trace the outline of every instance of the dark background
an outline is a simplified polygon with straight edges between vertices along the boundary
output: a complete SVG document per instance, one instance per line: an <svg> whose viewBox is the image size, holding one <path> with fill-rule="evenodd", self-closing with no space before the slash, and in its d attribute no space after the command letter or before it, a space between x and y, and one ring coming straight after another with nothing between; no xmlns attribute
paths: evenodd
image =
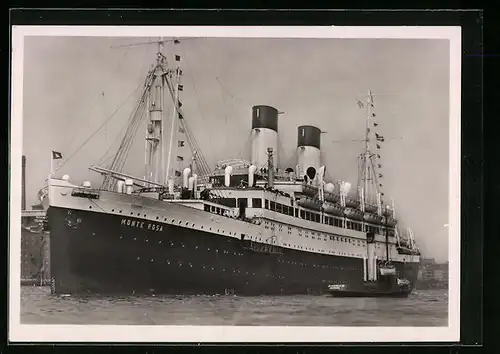
<svg viewBox="0 0 500 354"><path fill-rule="evenodd" d="M491 292L484 292L484 298L490 305L486 309L492 319L497 318L490 312L499 308L493 286L498 283L498 268L493 254L499 252L489 243L499 236L498 228L492 229L484 238L484 242L489 246L484 249L492 256L483 278L483 241L485 219L494 215L484 212L484 199L495 200L493 194L484 192L484 181L492 183L491 175L484 175L485 162L484 157L485 151L496 157L494 149L484 150L483 138L483 97L483 58L499 58L492 52L483 54L483 11L383 11L333 11L317 10L313 11L267 10L263 11L221 10L177 10L173 11L155 10L39 10L19 9L10 11L9 48L3 52L10 53L11 25L239 25L354 25L373 26L379 25L392 26L402 25L415 26L462 26L462 112L461 209L462 213L461 236L461 344L469 346L482 345L484 335L499 333L493 327L484 332L483 321L483 286ZM209 346L199 349L214 351L241 352L250 351L253 347L243 348L213 347ZM3 237L4 252L3 271L7 275L8 263L8 237ZM7 339L8 304L5 300L3 328ZM330 344L314 343L313 351L325 350L331 352ZM70 348L45 346L41 350L66 352ZM385 352L408 352L411 348L380 348ZM305 345L289 347L289 352L300 353L305 351ZM26 351L26 346L1 347L10 351ZM154 352L161 349L142 346L135 348L143 352ZM440 349L452 353L458 350L456 344L448 343L451 347ZM134 349L120 346L116 350L126 352ZM350 347L339 347L334 350L353 351ZM273 342L271 349L284 351L285 347L277 348ZM492 190L496 193L500 189L497 183ZM10 93L10 54L8 76ZM5 286L6 291L2 293L7 301L8 290ZM8 152L10 138L5 139ZM427 346L426 352L436 351ZM434 346L443 344L437 343L428 343ZM370 348L358 348L360 352ZM499 346L490 342L492 348ZM99 347L91 347L94 352ZM7 114L10 118L10 106ZM4 185L9 186L8 179ZM8 222L3 224L8 227Z"/></svg>

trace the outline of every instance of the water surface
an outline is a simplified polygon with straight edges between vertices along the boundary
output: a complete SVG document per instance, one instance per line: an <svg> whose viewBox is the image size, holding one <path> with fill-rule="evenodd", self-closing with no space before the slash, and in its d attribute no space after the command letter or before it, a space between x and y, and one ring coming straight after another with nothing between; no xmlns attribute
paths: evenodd
<svg viewBox="0 0 500 354"><path fill-rule="evenodd" d="M446 290L416 290L406 299L374 298L334 298L327 296L274 296L250 297L228 296L174 296L84 297L51 295L49 287L21 287L21 324L70 324L145 325L225 325L300 326L447 326L448 318L448 294Z"/></svg>

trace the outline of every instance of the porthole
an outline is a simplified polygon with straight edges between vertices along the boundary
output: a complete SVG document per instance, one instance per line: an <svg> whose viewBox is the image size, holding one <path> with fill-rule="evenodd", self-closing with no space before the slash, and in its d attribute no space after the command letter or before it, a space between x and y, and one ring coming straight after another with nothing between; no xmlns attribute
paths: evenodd
<svg viewBox="0 0 500 354"><path fill-rule="evenodd" d="M89 209L92 209L92 206L89 206Z"/></svg>
<svg viewBox="0 0 500 354"><path fill-rule="evenodd" d="M171 222L174 223L175 219L172 219Z"/></svg>
<svg viewBox="0 0 500 354"><path fill-rule="evenodd" d="M114 209L110 210L113 212L114 212Z"/></svg>
<svg viewBox="0 0 500 354"><path fill-rule="evenodd" d="M145 217L148 215L144 214L144 218Z"/></svg>
<svg viewBox="0 0 500 354"><path fill-rule="evenodd" d="M119 213L122 213L122 210L119 210Z"/></svg>

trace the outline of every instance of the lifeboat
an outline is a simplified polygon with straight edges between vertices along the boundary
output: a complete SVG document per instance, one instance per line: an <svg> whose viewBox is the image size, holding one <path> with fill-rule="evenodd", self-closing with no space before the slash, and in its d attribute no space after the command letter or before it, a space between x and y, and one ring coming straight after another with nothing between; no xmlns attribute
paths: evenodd
<svg viewBox="0 0 500 354"><path fill-rule="evenodd" d="M344 213L345 216L350 219L359 221L363 220L363 213L359 210L352 208L345 208Z"/></svg>
<svg viewBox="0 0 500 354"><path fill-rule="evenodd" d="M328 203L324 203L323 206L324 211L329 214L337 216L343 216L344 214L344 208L341 206L337 204Z"/></svg>
<svg viewBox="0 0 500 354"><path fill-rule="evenodd" d="M383 217L376 214L369 213L365 213L363 219L367 222L375 224L382 224L384 220L384 218Z"/></svg>
<svg viewBox="0 0 500 354"><path fill-rule="evenodd" d="M338 194L331 193L325 192L324 195L324 199L329 202L332 203L339 203L340 201L340 195Z"/></svg>
<svg viewBox="0 0 500 354"><path fill-rule="evenodd" d="M392 209L387 207L383 209L383 215L389 217L389 216L392 217L393 213Z"/></svg>
<svg viewBox="0 0 500 354"><path fill-rule="evenodd" d="M317 200L316 200L309 198L302 198L297 201L297 204L305 208L318 211L321 210L322 204Z"/></svg>
<svg viewBox="0 0 500 354"><path fill-rule="evenodd" d="M366 203L365 204L365 212L371 213L375 213L376 212L378 208L377 205Z"/></svg>
<svg viewBox="0 0 500 354"><path fill-rule="evenodd" d="M388 226L393 227L397 224L397 220L391 216L387 216L389 217L386 217L385 224Z"/></svg>
<svg viewBox="0 0 500 354"><path fill-rule="evenodd" d="M302 184L302 192L303 194L311 197L315 197L318 193L318 188L314 186L306 184Z"/></svg>
<svg viewBox="0 0 500 354"><path fill-rule="evenodd" d="M400 246L396 248L399 254L412 255L420 255L420 252L417 250L410 249L409 247L404 246Z"/></svg>
<svg viewBox="0 0 500 354"><path fill-rule="evenodd" d="M359 200L347 197L346 197L345 201L346 205L346 207L353 208L357 208L361 205L360 204Z"/></svg>

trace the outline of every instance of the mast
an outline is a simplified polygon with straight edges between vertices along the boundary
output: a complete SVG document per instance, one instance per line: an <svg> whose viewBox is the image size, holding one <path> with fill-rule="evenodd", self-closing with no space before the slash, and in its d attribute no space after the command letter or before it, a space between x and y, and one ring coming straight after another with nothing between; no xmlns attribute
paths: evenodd
<svg viewBox="0 0 500 354"><path fill-rule="evenodd" d="M163 126L164 114L163 115L164 109L164 90L162 85L161 96L160 94L161 104L162 120L161 139L160 143L161 145L161 166L163 167L165 166L164 161L165 152L164 135L164 130ZM164 186L166 183L165 176L165 172L162 168L162 172L159 182L163 184ZM163 53L163 42L159 40L158 45L158 53ZM163 85L163 81L162 79L162 83Z"/></svg>
<svg viewBox="0 0 500 354"><path fill-rule="evenodd" d="M170 42L176 45L180 43L179 39L167 39L160 38L156 41L114 46L124 48L133 46L157 44L156 64L148 72L140 100L132 114L131 119L121 143L109 167L109 171L118 172L122 170L134 138L143 118L147 116L147 127L145 132L144 165L144 178L141 182L146 186L163 186L170 185L173 180L168 178L174 175L172 165L172 154L177 147L183 147L186 141L193 153L197 152L195 162L200 168L200 172L205 176L210 175L210 168L202 153L198 143L189 128L188 122L184 119L184 115L179 97L179 92L184 90L181 84L182 71L178 63L175 69L169 67L166 56L162 53L164 44ZM165 105L165 99L173 101L173 113L169 144L167 152ZM102 188L109 189L113 187L116 182L110 173L105 175ZM175 147L176 134L177 130L185 135L186 140L179 140ZM180 63L180 55L174 55L175 61ZM184 161L184 156L177 156L177 161ZM175 170L175 177L180 176L180 172Z"/></svg>
<svg viewBox="0 0 500 354"><path fill-rule="evenodd" d="M369 91L367 101L367 114L365 124L365 146L364 157L363 161L364 167L363 184L362 197L363 203L365 203L367 198L366 198L368 191L369 167L368 162L370 158L370 141L369 137L370 131L370 120L372 100L371 91ZM363 206L364 209L364 204Z"/></svg>
<svg viewBox="0 0 500 354"><path fill-rule="evenodd" d="M166 63L166 59L162 52L163 46L163 42L159 40L157 54L156 65L153 71L153 81L149 90L148 108L149 114L149 121L147 125L147 132L146 136L147 146L146 158L147 162L146 170L148 171L148 179L156 183L162 182L164 178L158 177L164 175L163 167L164 153L163 129L164 115L164 88L167 71L164 66Z"/></svg>
<svg viewBox="0 0 500 354"><path fill-rule="evenodd" d="M382 175L376 173L376 165L381 168L380 164L376 164L374 160L379 157L379 154L374 154L371 150L372 128L378 125L374 120L375 114L373 111L374 105L372 92L368 91L367 99L365 104L358 100L358 106L361 108L366 107L366 113L365 122L364 151L359 155L360 162L359 166L358 193L361 204L361 210L364 211L366 203L381 205L379 199L381 194L379 188L381 186L378 180ZM375 134L376 145L377 149L381 149L379 143L384 141L384 138L376 133ZM380 208L377 208L379 213L381 212Z"/></svg>
<svg viewBox="0 0 500 354"><path fill-rule="evenodd" d="M172 153L174 136L175 128L175 124L177 120L179 114L178 110L179 104L179 87L181 71L179 65L178 65L175 71L174 90L174 100L172 118L169 145L167 161L166 170L166 177L168 182L171 175L170 172L171 159ZM180 58L178 55L176 58Z"/></svg>

